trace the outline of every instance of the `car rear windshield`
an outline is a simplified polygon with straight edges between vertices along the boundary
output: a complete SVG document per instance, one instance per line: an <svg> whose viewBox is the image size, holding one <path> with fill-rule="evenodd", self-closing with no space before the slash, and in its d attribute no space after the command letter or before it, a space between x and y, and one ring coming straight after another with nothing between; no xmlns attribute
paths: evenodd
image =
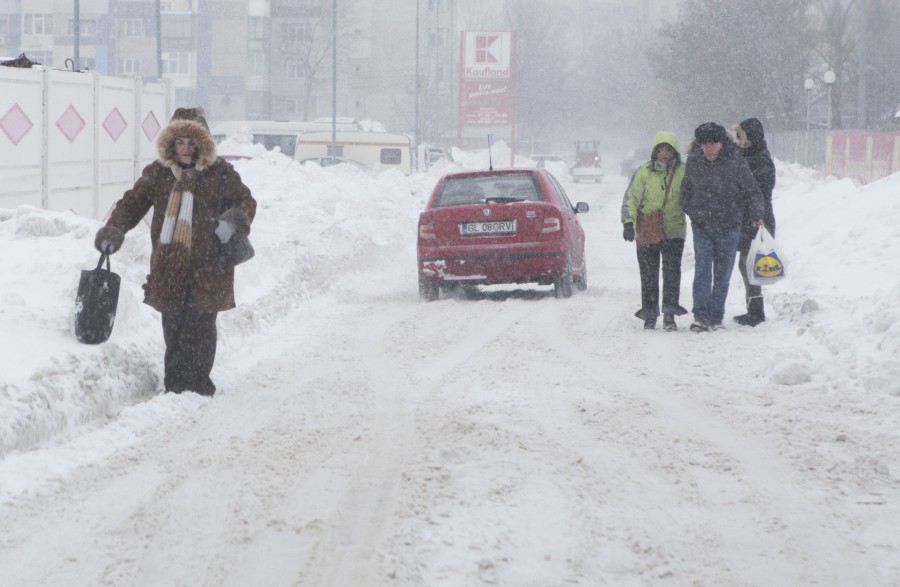
<svg viewBox="0 0 900 587"><path fill-rule="evenodd" d="M449 177L445 179L435 201L435 207L462 205L478 203L493 202L540 201L544 199L535 178L532 174L507 174L503 175L464 177Z"/></svg>

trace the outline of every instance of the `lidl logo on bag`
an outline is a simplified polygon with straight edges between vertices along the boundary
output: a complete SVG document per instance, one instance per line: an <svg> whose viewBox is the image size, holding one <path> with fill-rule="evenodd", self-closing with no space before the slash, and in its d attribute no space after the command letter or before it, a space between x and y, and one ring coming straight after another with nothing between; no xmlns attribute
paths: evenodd
<svg viewBox="0 0 900 587"><path fill-rule="evenodd" d="M784 268L781 262L774 252L767 255L758 255L754 265L754 273L761 278L770 278L777 277L783 274Z"/></svg>

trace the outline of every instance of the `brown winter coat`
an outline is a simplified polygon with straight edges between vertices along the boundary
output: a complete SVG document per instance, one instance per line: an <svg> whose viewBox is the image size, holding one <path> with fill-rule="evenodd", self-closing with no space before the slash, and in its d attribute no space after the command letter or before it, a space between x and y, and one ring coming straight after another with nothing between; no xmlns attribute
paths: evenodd
<svg viewBox="0 0 900 587"><path fill-rule="evenodd" d="M152 207L151 236L152 248L156 252L170 194L177 179L182 176L175 149L175 140L179 137L193 138L197 147L196 168L197 172L192 221L190 260L185 286L189 283L196 308L202 312L218 312L234 308L234 268L220 269L218 261L220 240L215 233L220 215L229 210L228 218L235 226L234 239L248 235L256 210L256 202L231 164L217 157L215 144L205 125L194 121L175 119L163 130L157 142L159 159L144 168L141 177L116 205L106 225L125 232L135 227ZM185 288L161 291L159 281L148 275L144 301L160 311L175 311L184 303Z"/></svg>

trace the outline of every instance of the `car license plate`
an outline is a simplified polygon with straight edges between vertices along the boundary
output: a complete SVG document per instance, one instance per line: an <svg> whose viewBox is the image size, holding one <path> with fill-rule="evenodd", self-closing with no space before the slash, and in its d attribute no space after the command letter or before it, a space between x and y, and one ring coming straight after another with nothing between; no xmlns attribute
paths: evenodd
<svg viewBox="0 0 900 587"><path fill-rule="evenodd" d="M460 235L465 236L490 235L505 234L516 234L516 221L514 218L513 220L493 221L485 221L462 223L459 225Z"/></svg>

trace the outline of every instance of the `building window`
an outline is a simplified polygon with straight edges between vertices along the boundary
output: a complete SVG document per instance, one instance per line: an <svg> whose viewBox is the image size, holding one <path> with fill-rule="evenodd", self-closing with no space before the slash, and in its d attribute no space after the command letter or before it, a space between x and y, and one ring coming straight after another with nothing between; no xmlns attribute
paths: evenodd
<svg viewBox="0 0 900 587"><path fill-rule="evenodd" d="M283 75L284 79L300 79L300 67L298 59L287 59L284 64Z"/></svg>
<svg viewBox="0 0 900 587"><path fill-rule="evenodd" d="M193 37L191 15L177 14L162 14L161 33L164 38L175 39L188 39Z"/></svg>
<svg viewBox="0 0 900 587"><path fill-rule="evenodd" d="M267 32L267 19L263 17L249 17L248 22L248 40L264 40L268 37Z"/></svg>
<svg viewBox="0 0 900 587"><path fill-rule="evenodd" d="M283 29L285 42L291 44L305 43L310 41L312 28L309 22L297 22L285 24Z"/></svg>
<svg viewBox="0 0 900 587"><path fill-rule="evenodd" d="M268 94L261 92L248 92L246 96L246 114L251 119L262 119L269 118L272 114L268 111L270 102Z"/></svg>
<svg viewBox="0 0 900 587"><path fill-rule="evenodd" d="M132 38L143 36L142 29L142 21L139 19L123 19L119 21L119 28L120 36Z"/></svg>
<svg viewBox="0 0 900 587"><path fill-rule="evenodd" d="M80 57L79 60L80 61L79 65L81 69L90 70L96 70L96 58L92 58Z"/></svg>
<svg viewBox="0 0 900 587"><path fill-rule="evenodd" d="M278 100L278 113L292 115L302 113L302 101L296 98L288 97L280 97Z"/></svg>
<svg viewBox="0 0 900 587"><path fill-rule="evenodd" d="M177 76L188 76L192 73L191 62L191 54L187 52L163 52L161 56L162 58L162 72L164 75Z"/></svg>
<svg viewBox="0 0 900 587"><path fill-rule="evenodd" d="M97 37L97 20L88 20L80 19L80 27L79 35L82 37ZM68 34L74 36L74 19L70 19L68 23Z"/></svg>
<svg viewBox="0 0 900 587"><path fill-rule="evenodd" d="M247 58L247 69L248 75L255 76L265 76L266 70L265 53L261 52L249 52Z"/></svg>
<svg viewBox="0 0 900 587"><path fill-rule="evenodd" d="M47 35L52 34L52 14L31 13L23 14L23 34L30 35Z"/></svg>
<svg viewBox="0 0 900 587"><path fill-rule="evenodd" d="M429 46L441 48L446 46L447 30L443 28L441 28L436 31L429 32Z"/></svg>
<svg viewBox="0 0 900 587"><path fill-rule="evenodd" d="M124 58L119 61L118 73L123 75L134 74L138 74L140 71L140 61L136 59Z"/></svg>

